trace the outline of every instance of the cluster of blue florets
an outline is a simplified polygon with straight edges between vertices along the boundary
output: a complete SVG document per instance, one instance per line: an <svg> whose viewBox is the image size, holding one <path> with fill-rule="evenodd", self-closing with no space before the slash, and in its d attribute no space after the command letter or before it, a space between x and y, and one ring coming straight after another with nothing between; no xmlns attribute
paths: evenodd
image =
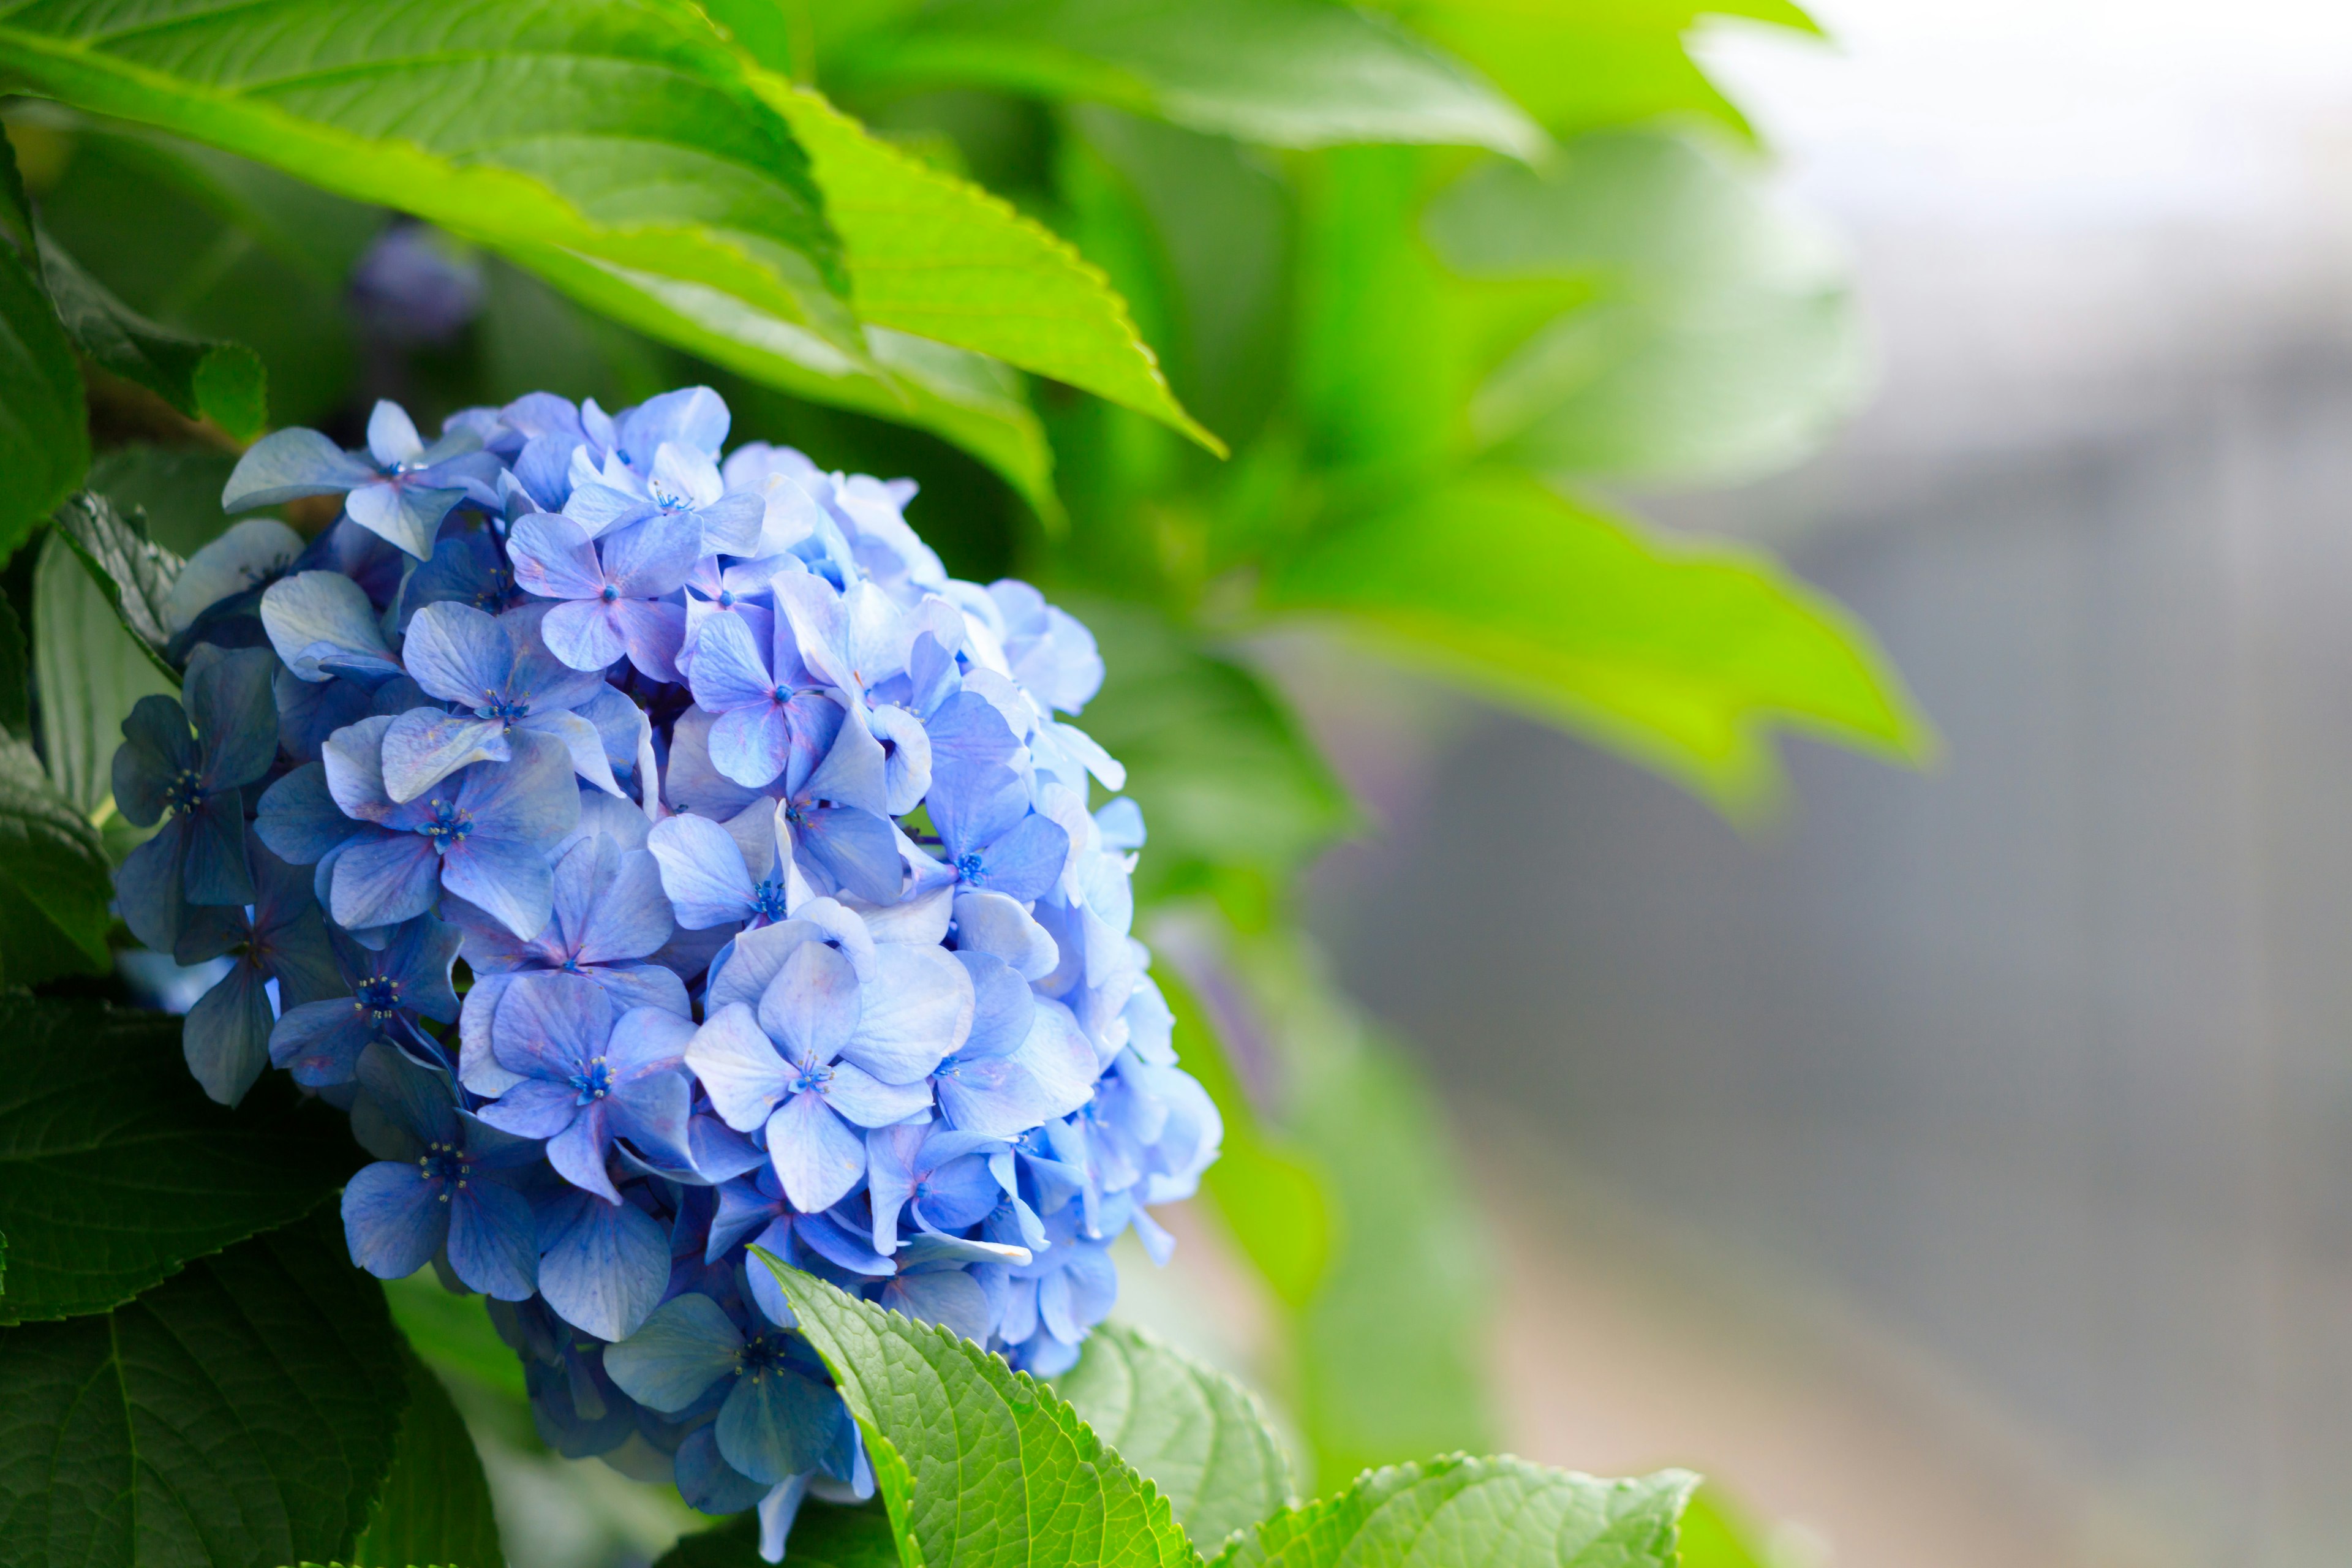
<svg viewBox="0 0 2352 1568"><path fill-rule="evenodd" d="M341 515L310 542L272 519L241 521L185 564L170 600L184 698L142 700L113 766L118 809L157 832L121 868L120 910L139 938L183 964L229 963L185 1019L187 1063L214 1099L235 1104L270 1064L341 1108L377 1162L350 1182L341 1207L353 1259L385 1279L434 1266L449 1288L481 1292L524 1363L542 1435L559 1451L667 1479L707 1513L761 1507L772 1559L803 1494L871 1491L857 1432L752 1245L886 1306L947 1326L1045 1376L1066 1370L1117 1290L1108 1245L1130 1226L1156 1258L1171 1244L1144 1206L1189 1195L1221 1137L1214 1106L1174 1061L1170 1013L1129 931L1141 813L1117 795L1120 766L1071 723L1104 674L1091 635L1025 584L954 581L902 518L913 485L821 471L797 451L750 443L719 460L730 414L714 392L692 387L614 416L545 394L455 416L429 447L397 405L377 404L362 452L299 428L272 434L244 456L223 497L229 512L340 494Z"/></svg>

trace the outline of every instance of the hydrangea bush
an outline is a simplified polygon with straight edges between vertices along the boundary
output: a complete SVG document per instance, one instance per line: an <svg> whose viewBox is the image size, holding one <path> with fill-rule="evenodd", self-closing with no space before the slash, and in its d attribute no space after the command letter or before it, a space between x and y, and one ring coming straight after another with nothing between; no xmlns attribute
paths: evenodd
<svg viewBox="0 0 2352 1568"><path fill-rule="evenodd" d="M955 581L903 518L914 485L824 471L798 451L754 442L723 453L730 416L715 392L693 386L614 415L545 393L457 414L429 445L398 405L377 403L360 452L304 428L277 431L243 456L222 499L229 512L335 495L341 515L311 541L267 518L240 521L189 561L168 604L184 693L140 701L112 765L116 801L131 823L163 826L121 866L119 906L138 939L185 966L231 957L184 1021L186 1063L212 1099L234 1105L271 1066L341 1110L372 1155L341 1200L352 1258L383 1279L433 1268L449 1289L479 1293L523 1364L541 1436L557 1451L667 1480L705 1513L760 1512L762 1553L774 1562L803 1496L866 1497L875 1482L857 1429L755 1247L864 1299L947 1327L1044 1377L1065 1372L1117 1294L1110 1243L1130 1227L1156 1260L1172 1245L1147 1207L1190 1195L1221 1141L1216 1109L1171 1049L1171 1017L1133 936L1129 875L1146 833L1118 763L1073 723L1104 675L1088 631L1024 583Z"/></svg>

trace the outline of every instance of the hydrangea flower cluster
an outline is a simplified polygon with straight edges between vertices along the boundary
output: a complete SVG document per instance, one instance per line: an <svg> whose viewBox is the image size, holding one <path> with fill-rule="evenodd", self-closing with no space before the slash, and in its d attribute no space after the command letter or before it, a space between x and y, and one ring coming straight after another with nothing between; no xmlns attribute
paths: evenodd
<svg viewBox="0 0 2352 1568"><path fill-rule="evenodd" d="M142 700L113 765L119 809L156 832L121 868L120 907L140 939L183 963L234 957L184 1022L187 1063L210 1095L233 1105L271 1064L349 1113L374 1163L348 1185L341 1207L353 1259L388 1279L432 1264L450 1289L481 1292L525 1365L541 1430L551 1447L674 1482L704 1512L761 1509L771 1562L803 1495L866 1495L872 1479L854 1426L752 1245L884 1305L950 1328L1044 1376L1066 1370L1117 1291L1108 1244L1130 1226L1156 1258L1171 1245L1146 1207L1192 1194L1222 1134L1216 1110L1172 1052L1171 1016L1129 927L1141 813L1117 795L1121 767L1073 723L1104 673L1090 634L1025 584L954 581L902 518L913 484L821 471L799 452L752 442L720 458L730 416L717 394L698 386L612 415L544 393L455 416L429 446L396 405L377 404L361 452L300 428L274 433L243 457L223 497L230 512L318 495L342 497L338 521L309 542L274 520L240 521L188 563L172 595L184 697Z"/></svg>

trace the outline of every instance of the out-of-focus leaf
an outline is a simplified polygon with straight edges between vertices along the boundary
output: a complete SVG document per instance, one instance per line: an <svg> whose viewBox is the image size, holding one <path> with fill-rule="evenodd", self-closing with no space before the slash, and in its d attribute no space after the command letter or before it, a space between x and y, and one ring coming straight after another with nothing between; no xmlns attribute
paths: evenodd
<svg viewBox="0 0 2352 1568"><path fill-rule="evenodd" d="M121 621L160 669L177 684L177 673L163 657L172 634L166 605L171 587L184 563L147 537L142 517L124 518L106 497L86 490L70 498L54 515L58 533L74 550Z"/></svg>
<svg viewBox="0 0 2352 1568"><path fill-rule="evenodd" d="M1285 708L1255 675L1202 649L1195 639L1151 610L1134 605L1071 595L1064 601L1095 633L1108 672L1105 686L1077 721L1128 767L1127 791L1142 805L1152 837L1139 868L1138 896L1146 900L1196 882L1216 867L1246 866L1278 871L1293 867L1346 828L1352 817L1344 793Z"/></svg>
<svg viewBox="0 0 2352 1568"><path fill-rule="evenodd" d="M324 0L274 0L224 8L203 0L115 0L91 6L17 8L0 22L0 81L94 111L147 124L266 163L348 196L403 208L485 245L551 247L721 291L749 306L847 342L846 277L805 156L785 123L751 86L749 66L692 7L667 0L587 0L553 10L468 0L381 7L356 28L348 8Z"/></svg>
<svg viewBox="0 0 2352 1568"><path fill-rule="evenodd" d="M486 1297L453 1293L443 1287L429 1269L403 1279L387 1282L384 1288L390 1310L411 1347L442 1375L466 1378L520 1401L527 1397L523 1366L516 1353L499 1335L488 1316Z"/></svg>
<svg viewBox="0 0 2352 1568"><path fill-rule="evenodd" d="M1276 1516L1233 1542L1216 1560L1216 1568L1478 1568L1504 1563L1551 1568L1675 1568L1676 1520L1697 1479L1685 1471L1666 1471L1636 1480L1602 1480L1507 1458L1477 1458L1457 1455L1376 1471L1360 1477L1347 1491Z"/></svg>
<svg viewBox="0 0 2352 1568"><path fill-rule="evenodd" d="M28 741L31 735L29 650L23 623L10 600L0 595L0 730L20 741Z"/></svg>
<svg viewBox="0 0 2352 1568"><path fill-rule="evenodd" d="M942 172L871 136L813 91L768 77L762 84L809 153L832 219L842 237L858 315L870 323L982 353L1061 381L1163 421L1222 455L1223 446L1178 405L1154 356L1102 274L1063 240L977 185Z"/></svg>
<svg viewBox="0 0 2352 1568"><path fill-rule="evenodd" d="M1055 1387L1092 1430L1159 1489L1196 1546L1211 1551L1234 1531L1265 1520L1295 1500L1287 1460L1254 1395L1233 1380L1134 1328L1116 1324L1098 1326L1087 1341L1077 1365L1055 1380Z"/></svg>
<svg viewBox="0 0 2352 1568"><path fill-rule="evenodd" d="M89 820L56 791L32 746L12 735L0 736L0 983L24 986L68 973L103 972L107 965L111 881L108 855ZM0 1298L0 1321L10 1309L10 1298ZM0 1216L0 1230L16 1231L14 1222Z"/></svg>
<svg viewBox="0 0 2352 1568"><path fill-rule="evenodd" d="M1554 475L1723 482L1788 464L1810 452L1855 405L1867 383L1868 357L1861 317L1842 259L1825 237L1770 203L1757 177L1680 138L1648 132L1609 132L1577 139L1539 173L1495 161L1472 171L1429 205L1424 227L1441 259L1471 287L1454 289L1468 318L1455 331L1475 352L1505 323L1521 318L1545 279L1581 284L1582 300L1476 366L1483 378L1467 403L1467 438L1473 449Z"/></svg>
<svg viewBox="0 0 2352 1568"><path fill-rule="evenodd" d="M177 693L177 685L163 675L121 622L63 536L53 532L43 542L35 578L34 626L37 641L34 666L39 697L42 744L49 777L68 804L93 821L111 796L111 761L121 742L121 724L142 696Z"/></svg>
<svg viewBox="0 0 2352 1568"><path fill-rule="evenodd" d="M39 280L31 256L0 238L0 562L5 562L80 481L90 459L82 383L70 342ZM23 210L12 149L0 137L0 205L21 218Z"/></svg>
<svg viewBox="0 0 2352 1568"><path fill-rule="evenodd" d="M1715 1486L1703 1484L1691 1497L1681 1520L1679 1534L1680 1568L1771 1568L1767 1554L1750 1542L1748 1523Z"/></svg>
<svg viewBox="0 0 2352 1568"><path fill-rule="evenodd" d="M1858 622L1757 552L1725 544L1645 538L1630 525L1565 500L1521 475L1475 472L1384 513L1318 537L1267 574L1265 606L1334 617L1398 660L1436 671L1550 721L1566 723L1685 783L1736 816L1769 805L1780 778L1770 731L1784 726L1895 759L1919 760L1932 748L1931 733L1896 674Z"/></svg>
<svg viewBox="0 0 2352 1568"><path fill-rule="evenodd" d="M1556 135L1669 118L1705 118L1743 135L1752 134L1747 121L1688 56L1684 37L1704 16L1749 19L1810 33L1818 31L1808 16L1786 0L1373 0L1484 72Z"/></svg>
<svg viewBox="0 0 2352 1568"><path fill-rule="evenodd" d="M409 1397L401 1419L390 1473L377 1496L369 1522L344 1559L348 1568L402 1568L430 1563L437 1568L503 1568L506 1561L483 1468L467 1429L440 1382L404 1342L396 1346Z"/></svg>
<svg viewBox="0 0 2352 1568"><path fill-rule="evenodd" d="M339 1216L327 1210L209 1258L110 1313L0 1330L0 1560L34 1568L69 1563L93 1568L182 1568L225 1563L257 1568L345 1557L390 1467L407 1389L376 1282L350 1264Z"/></svg>
<svg viewBox="0 0 2352 1568"><path fill-rule="evenodd" d="M147 535L160 547L185 558L225 531L232 520L221 508L221 496L238 459L236 453L207 449L181 449L136 443L102 452L91 465L87 488L107 498L120 514L143 513Z"/></svg>
<svg viewBox="0 0 2352 1568"><path fill-rule="evenodd" d="M953 1331L890 1312L782 1263L755 1247L751 1267L769 1267L783 1288L801 1331L834 1376L867 1443L876 1481L906 1564L982 1561L1029 1568L1183 1568L1198 1560L1165 1500L1049 1390Z"/></svg>
<svg viewBox="0 0 2352 1568"><path fill-rule="evenodd" d="M267 420L265 374L257 354L240 343L197 338L155 323L122 304L45 233L39 246L45 279L63 322L83 353L100 368L146 387L188 418L209 417L234 438L249 439L260 432Z"/></svg>
<svg viewBox="0 0 2352 1568"><path fill-rule="evenodd" d="M888 84L977 85L1110 103L1205 132L1275 146L1314 147L1370 142L1479 146L1522 158L1541 153L1547 138L1518 107L1457 59L1385 19L1329 0L951 0L841 47L826 66L832 78L860 87Z"/></svg>
<svg viewBox="0 0 2352 1568"><path fill-rule="evenodd" d="M889 1517L880 1507L844 1508L811 1500L803 1503L793 1523L788 1544L789 1561L800 1568L900 1568L901 1560L893 1541ZM747 1512L710 1529L685 1536L656 1563L655 1568L763 1568L759 1552L760 1524L756 1512Z"/></svg>
<svg viewBox="0 0 2352 1568"><path fill-rule="evenodd" d="M362 1160L341 1115L300 1095L283 1075L267 1074L235 1111L207 1099L183 1062L179 1017L17 995L0 999L0 1226L11 1243L8 1290L0 1300L0 1323L77 1316L119 1306L197 1258L303 1215L334 1192Z"/></svg>

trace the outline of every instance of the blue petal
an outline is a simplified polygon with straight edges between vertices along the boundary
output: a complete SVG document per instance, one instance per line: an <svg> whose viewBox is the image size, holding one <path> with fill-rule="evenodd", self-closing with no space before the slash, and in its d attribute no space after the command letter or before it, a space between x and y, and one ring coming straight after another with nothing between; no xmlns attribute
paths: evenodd
<svg viewBox="0 0 2352 1568"><path fill-rule="evenodd" d="M381 758L386 794L394 804L414 800L461 768L478 762L506 762L512 756L503 720L477 718L470 713L449 714L434 708L420 708L398 715L384 733Z"/></svg>
<svg viewBox="0 0 2352 1568"><path fill-rule="evenodd" d="M415 483L383 482L355 489L346 497L346 512L352 521L422 562L430 558L440 526L449 511L467 497L465 488L436 489Z"/></svg>
<svg viewBox="0 0 2352 1568"><path fill-rule="evenodd" d="M743 1345L742 1334L719 1304L707 1295L690 1291L662 1304L634 1335L608 1348L604 1358L607 1373L623 1390L652 1409L673 1414L684 1411L719 1380L734 1371Z"/></svg>
<svg viewBox="0 0 2352 1568"><path fill-rule="evenodd" d="M730 416L723 399L709 387L698 385L657 395L622 416L615 434L627 462L649 470L661 444L672 442L710 458L716 456L730 429Z"/></svg>
<svg viewBox="0 0 2352 1568"><path fill-rule="evenodd" d="M542 848L536 844L488 837L479 833L454 845L441 859L441 879L448 890L468 900L500 921L518 937L534 938L547 926L552 908L552 875ZM339 920L341 879L337 879ZM425 845L419 837L410 841Z"/></svg>
<svg viewBox="0 0 2352 1568"><path fill-rule="evenodd" d="M1055 887L1067 860L1070 841L1066 830L1048 817L1032 814L990 845L983 855L983 887L1024 903L1039 899Z"/></svg>
<svg viewBox="0 0 2352 1568"><path fill-rule="evenodd" d="M343 1192L341 1209L351 1257L358 1265L382 1279L403 1279L421 1268L440 1247L448 1230L449 1207L441 1201L444 1183L427 1179L415 1163L383 1162L369 1165L352 1177Z"/></svg>
<svg viewBox="0 0 2352 1568"><path fill-rule="evenodd" d="M301 679L317 682L331 679L331 673L320 668L314 649L324 644L331 648L391 658L367 594L353 579L335 572L306 571L274 582L263 594L261 616L266 633L280 658Z"/></svg>
<svg viewBox="0 0 2352 1568"><path fill-rule="evenodd" d="M443 700L475 707L492 696L504 694L515 671L516 652L512 639L499 619L469 605L446 602L426 605L410 618L401 655L408 672L426 692Z"/></svg>
<svg viewBox="0 0 2352 1568"><path fill-rule="evenodd" d="M959 948L955 955L971 979L976 1001L973 1021L966 1040L953 1054L970 1061L1011 1054L1028 1036L1034 1010L1035 996L1023 978L992 953ZM967 934L960 924L959 942Z"/></svg>
<svg viewBox="0 0 2352 1568"><path fill-rule="evenodd" d="M870 812L845 806L823 808L804 813L794 833L795 846L846 890L871 903L895 903L903 886L903 862L889 821Z"/></svg>
<svg viewBox="0 0 2352 1568"><path fill-rule="evenodd" d="M675 909L677 924L688 930L700 930L746 919L753 904L753 883L734 839L717 823L702 816L681 815L665 819L653 827L646 846L659 865L662 886Z"/></svg>
<svg viewBox="0 0 2352 1568"><path fill-rule="evenodd" d="M198 754L184 709L176 699L158 693L142 697L120 727L125 740L111 760L111 781L118 810L135 826L152 826L163 816L167 805L166 790L173 776L194 766Z"/></svg>
<svg viewBox="0 0 2352 1568"><path fill-rule="evenodd" d="M292 1008L281 1015L270 1036L269 1049L273 1065L290 1070L297 1083L316 1089L352 1081L360 1055L373 1036L364 1013L355 1010L349 998L317 1002Z"/></svg>
<svg viewBox="0 0 2352 1568"><path fill-rule="evenodd" d="M765 1484L750 1479L728 1466L719 1453L714 1428L707 1425L689 1432L676 1455L677 1484L681 1497L689 1506L707 1515L722 1516L739 1513L760 1502L772 1489Z"/></svg>
<svg viewBox="0 0 2352 1568"><path fill-rule="evenodd" d="M560 739L519 730L509 736L514 760L502 766L479 767L467 773L460 784L457 802L474 819L473 841L490 838L521 842L547 850L575 829L580 817L580 799L570 753Z"/></svg>
<svg viewBox="0 0 2352 1568"><path fill-rule="evenodd" d="M236 788L260 778L277 758L277 710L271 689L277 661L268 650L251 647L224 653L202 644L188 660L183 692L188 716L204 746L204 785L212 790Z"/></svg>
<svg viewBox="0 0 2352 1568"><path fill-rule="evenodd" d="M184 823L174 821L131 852L114 876L117 906L133 935L151 950L170 953L176 946L185 916L183 863L186 834Z"/></svg>
<svg viewBox="0 0 2352 1568"><path fill-rule="evenodd" d="M343 814L330 791L323 765L314 763L297 768L266 790L259 804L256 832L263 844L283 859L294 865L310 865L360 831L361 824Z"/></svg>
<svg viewBox="0 0 2352 1568"><path fill-rule="evenodd" d="M965 1041L974 1019L975 997L971 978L954 955L940 948L883 942L874 950L872 979L859 989L861 1004L854 1033L840 1048L840 1055L886 1083L907 1084L920 1080Z"/></svg>
<svg viewBox="0 0 2352 1568"><path fill-rule="evenodd" d="M985 1344L992 1327L987 1298L979 1284L965 1272L944 1270L899 1275L882 1289L881 1305L920 1321L942 1325L963 1338Z"/></svg>
<svg viewBox="0 0 2352 1568"><path fill-rule="evenodd" d="M239 962L189 1010L183 1029L184 1054L190 1070L210 1098L225 1105L236 1106L268 1063L268 1041L275 1021L262 974L248 963Z"/></svg>
<svg viewBox="0 0 2352 1568"><path fill-rule="evenodd" d="M241 457L221 496L224 511L231 513L273 506L305 496L344 491L374 481L378 476L368 464L350 455L316 430L291 428L272 433L253 446Z"/></svg>
<svg viewBox="0 0 2352 1568"><path fill-rule="evenodd" d="M501 1182L476 1177L468 1182L454 1195L447 1245L450 1266L465 1284L494 1299L510 1301L527 1300L535 1293L537 1255L530 1205L523 1195Z"/></svg>
<svg viewBox="0 0 2352 1568"><path fill-rule="evenodd" d="M793 1205L804 1213L828 1208L849 1193L865 1172L865 1150L862 1141L818 1093L799 1093L785 1101L767 1121L767 1141L771 1160Z"/></svg>
<svg viewBox="0 0 2352 1568"><path fill-rule="evenodd" d="M714 1427L719 1452L730 1467L756 1479L775 1483L791 1475L816 1468L827 1455L835 1432L839 1397L835 1391L789 1368L772 1366L747 1372L729 1393Z"/></svg>
<svg viewBox="0 0 2352 1568"><path fill-rule="evenodd" d="M350 845L335 860L329 901L334 921L351 931L400 922L429 911L439 889L440 863L432 845L419 835L398 834Z"/></svg>
<svg viewBox="0 0 2352 1568"><path fill-rule="evenodd" d="M247 849L243 801L240 792L231 790L209 796L186 820L184 895L190 903L203 905L247 905L256 897Z"/></svg>
<svg viewBox="0 0 2352 1568"><path fill-rule="evenodd" d="M599 1338L617 1342L635 1333L660 1300L669 1274L669 1240L658 1222L627 1203L614 1205L584 1195L574 1218L556 1236L540 1262L540 1290L549 1303L565 1321Z"/></svg>

